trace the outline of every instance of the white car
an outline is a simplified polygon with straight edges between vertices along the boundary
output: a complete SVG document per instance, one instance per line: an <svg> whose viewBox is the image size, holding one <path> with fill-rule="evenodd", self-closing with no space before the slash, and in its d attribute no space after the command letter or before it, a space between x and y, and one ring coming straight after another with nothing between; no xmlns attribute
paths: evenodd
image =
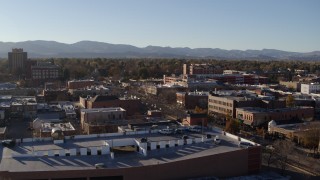
<svg viewBox="0 0 320 180"><path fill-rule="evenodd" d="M214 143L216 144L220 144L221 142L221 138L220 140L219 136L215 136L214 139Z"/></svg>
<svg viewBox="0 0 320 180"><path fill-rule="evenodd" d="M240 141L239 143L239 147L244 148L248 148L254 146L254 145L248 142L246 142Z"/></svg>
<svg viewBox="0 0 320 180"><path fill-rule="evenodd" d="M96 170L97 169L104 168L106 167L104 163L98 163L96 164L95 165Z"/></svg>

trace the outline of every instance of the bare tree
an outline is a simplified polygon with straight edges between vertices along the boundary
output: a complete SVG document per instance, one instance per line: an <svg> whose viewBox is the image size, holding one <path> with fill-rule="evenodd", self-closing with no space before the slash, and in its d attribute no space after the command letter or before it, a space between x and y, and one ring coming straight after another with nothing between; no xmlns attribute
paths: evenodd
<svg viewBox="0 0 320 180"><path fill-rule="evenodd" d="M267 161L267 167L269 168L271 164L274 164L277 160L277 155L275 150L273 146L267 146L264 152L264 156L263 157L265 161L266 163Z"/></svg>
<svg viewBox="0 0 320 180"><path fill-rule="evenodd" d="M176 103L176 91L174 90L168 90L170 91L165 91L160 93L159 95L159 99L162 100L164 100L165 103L174 104Z"/></svg>
<svg viewBox="0 0 320 180"><path fill-rule="evenodd" d="M303 145L308 148L315 153L319 145L320 137L320 128L317 126L311 126L311 124L303 134L302 139Z"/></svg>
<svg viewBox="0 0 320 180"><path fill-rule="evenodd" d="M277 165L281 170L283 175L288 165L288 155L292 153L294 147L294 143L290 141L284 140L278 140L273 144L274 150L276 154L277 160Z"/></svg>

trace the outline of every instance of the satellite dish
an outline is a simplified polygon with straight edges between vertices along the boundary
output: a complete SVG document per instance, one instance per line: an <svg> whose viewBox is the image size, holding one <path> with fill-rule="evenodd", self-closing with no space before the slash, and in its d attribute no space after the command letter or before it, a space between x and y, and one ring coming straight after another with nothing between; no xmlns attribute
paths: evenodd
<svg viewBox="0 0 320 180"><path fill-rule="evenodd" d="M52 127L51 134L52 138L55 139L63 139L63 133L60 127L54 127L53 129Z"/></svg>

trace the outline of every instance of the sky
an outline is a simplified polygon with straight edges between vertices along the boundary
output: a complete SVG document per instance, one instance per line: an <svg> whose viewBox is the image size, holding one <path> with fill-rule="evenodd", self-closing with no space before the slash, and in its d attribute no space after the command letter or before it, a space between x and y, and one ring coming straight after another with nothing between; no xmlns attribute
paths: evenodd
<svg viewBox="0 0 320 180"><path fill-rule="evenodd" d="M0 42L15 42L31 40L51 40L69 44L84 40L88 40L118 44L128 44L140 47L145 47L149 45L177 47L235 49L241 50L254 49L260 50L264 48L300 52L320 51L320 0L314 0L183 0L0 0Z"/></svg>

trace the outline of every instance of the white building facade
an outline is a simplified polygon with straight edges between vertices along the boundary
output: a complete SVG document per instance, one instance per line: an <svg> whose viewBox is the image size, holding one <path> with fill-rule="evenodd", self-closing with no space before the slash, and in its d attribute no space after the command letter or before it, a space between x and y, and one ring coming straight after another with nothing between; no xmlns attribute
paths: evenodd
<svg viewBox="0 0 320 180"><path fill-rule="evenodd" d="M306 94L315 93L320 92L320 84L311 83L309 84L301 84L301 93Z"/></svg>

